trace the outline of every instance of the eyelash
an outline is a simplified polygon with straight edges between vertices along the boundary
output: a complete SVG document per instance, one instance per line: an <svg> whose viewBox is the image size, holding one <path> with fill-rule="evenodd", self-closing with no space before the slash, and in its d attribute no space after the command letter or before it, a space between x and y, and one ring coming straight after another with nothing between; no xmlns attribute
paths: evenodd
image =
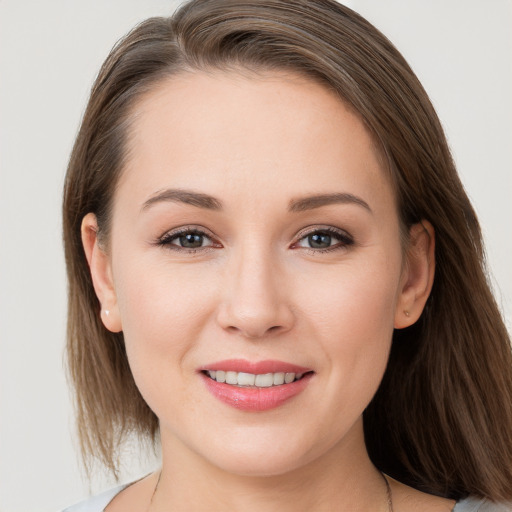
<svg viewBox="0 0 512 512"><path fill-rule="evenodd" d="M331 227L322 227L299 233L298 241L294 243L294 246L308 237L317 234L326 234L334 238L338 239L339 242L329 247L321 249L316 249L309 247L303 247L303 249L310 254L323 254L345 249L354 244L354 238L346 232L342 230Z"/></svg>
<svg viewBox="0 0 512 512"><path fill-rule="evenodd" d="M175 231L169 232L165 234L157 240L157 245L163 247L173 250L187 253L188 254L193 254L200 251L205 252L217 247L221 247L221 244L216 244L212 241L211 245L205 247L191 248L182 247L172 243L172 241L182 236L190 234L191 235L197 235L202 236L211 240L213 239L213 237L201 229L193 227L185 227Z"/></svg>
<svg viewBox="0 0 512 512"><path fill-rule="evenodd" d="M200 252L205 252L215 248L222 247L221 244L213 242L213 236L209 234L201 229L193 227L185 227L175 231L169 232L165 234L157 240L156 245L177 251L184 252L188 254L194 254ZM354 244L354 240L347 232L331 227L318 228L305 232L300 233L298 241L294 243L292 247L308 237L317 234L326 234L339 240L339 242L329 247L321 249L319 248L301 247L310 254L323 254L338 250L342 250ZM211 245L197 248L186 248L172 243L175 239L185 235L198 235L206 238L212 241Z"/></svg>

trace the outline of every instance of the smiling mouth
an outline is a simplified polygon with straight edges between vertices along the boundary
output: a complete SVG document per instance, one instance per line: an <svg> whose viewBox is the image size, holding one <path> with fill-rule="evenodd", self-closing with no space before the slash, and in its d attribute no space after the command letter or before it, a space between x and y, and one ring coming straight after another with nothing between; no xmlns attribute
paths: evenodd
<svg viewBox="0 0 512 512"><path fill-rule="evenodd" d="M258 388L267 388L289 384L300 380L306 375L313 372L298 373L288 372L281 372L261 374L255 374L243 372L216 370L204 370L203 373L216 382L223 383L239 387Z"/></svg>

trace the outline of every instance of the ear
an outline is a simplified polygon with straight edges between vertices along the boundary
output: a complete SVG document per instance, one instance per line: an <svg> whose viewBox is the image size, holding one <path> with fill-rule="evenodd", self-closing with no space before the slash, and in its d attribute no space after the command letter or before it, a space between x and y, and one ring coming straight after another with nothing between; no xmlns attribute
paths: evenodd
<svg viewBox="0 0 512 512"><path fill-rule="evenodd" d="M101 248L98 238L98 228L96 216L90 212L84 217L81 227L81 232L82 242L90 270L95 292L101 305L101 319L106 328L112 332L120 332L122 327L117 302L110 259L107 253Z"/></svg>
<svg viewBox="0 0 512 512"><path fill-rule="evenodd" d="M421 222L412 226L409 232L409 242L406 254L406 260L404 266L396 309L394 327L398 329L407 327L415 323L419 318L423 310L432 288L435 270L435 234L433 226L427 221L423 220Z"/></svg>

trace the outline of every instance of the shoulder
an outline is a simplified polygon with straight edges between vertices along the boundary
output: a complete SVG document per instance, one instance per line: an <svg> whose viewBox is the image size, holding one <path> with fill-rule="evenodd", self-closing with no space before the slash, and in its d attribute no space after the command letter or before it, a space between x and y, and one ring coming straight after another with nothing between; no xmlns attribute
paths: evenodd
<svg viewBox="0 0 512 512"><path fill-rule="evenodd" d="M64 509L60 512L103 512L112 499L130 484L124 484L126 485L121 485L85 500Z"/></svg>
<svg viewBox="0 0 512 512"><path fill-rule="evenodd" d="M495 503L482 498L469 497L469 498L463 500L458 502L454 508L452 512L512 512L512 502L504 503Z"/></svg>

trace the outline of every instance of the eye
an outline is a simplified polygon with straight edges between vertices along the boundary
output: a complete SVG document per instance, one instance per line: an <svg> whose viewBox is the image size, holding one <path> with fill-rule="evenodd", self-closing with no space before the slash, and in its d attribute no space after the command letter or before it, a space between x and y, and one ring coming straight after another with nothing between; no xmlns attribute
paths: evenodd
<svg viewBox="0 0 512 512"><path fill-rule="evenodd" d="M194 252L197 250L204 249L216 246L219 248L220 244L215 244L210 236L199 229L185 228L180 230L169 232L162 236L158 241L158 245L167 247L174 250L185 250L189 252Z"/></svg>
<svg viewBox="0 0 512 512"><path fill-rule="evenodd" d="M346 248L354 243L352 237L345 232L334 228L326 228L322 229L318 229L310 232L300 238L295 247L300 247L308 249L312 249L317 252L321 251L326 252L332 250Z"/></svg>
<svg viewBox="0 0 512 512"><path fill-rule="evenodd" d="M202 247L208 239L202 234L193 232L190 232L174 237L172 243L180 246L186 248L195 248Z"/></svg>

